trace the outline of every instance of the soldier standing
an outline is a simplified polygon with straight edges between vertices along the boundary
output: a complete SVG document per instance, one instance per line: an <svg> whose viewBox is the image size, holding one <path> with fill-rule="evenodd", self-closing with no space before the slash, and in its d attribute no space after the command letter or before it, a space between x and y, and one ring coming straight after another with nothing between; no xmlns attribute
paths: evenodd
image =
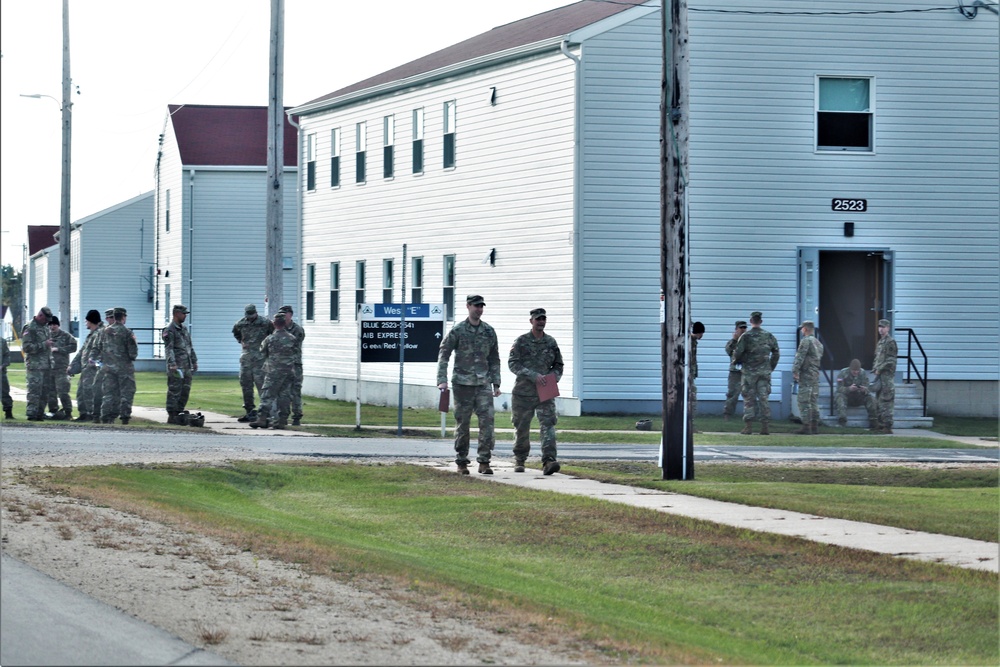
<svg viewBox="0 0 1000 667"><path fill-rule="evenodd" d="M49 343L48 322L53 315L49 307L42 307L33 319L22 329L22 352L24 356L27 388L27 400L26 413L28 421L43 421L45 417L46 398L45 389L46 376L51 372L51 349Z"/></svg>
<svg viewBox="0 0 1000 667"><path fill-rule="evenodd" d="M54 419L68 420L72 418L72 403L70 393L69 356L77 350L78 344L74 337L60 328L59 317L53 316L49 323L52 364L47 400ZM62 409L58 408L61 401Z"/></svg>
<svg viewBox="0 0 1000 667"><path fill-rule="evenodd" d="M261 394L261 400L256 420L250 425L255 428L267 428L270 417L274 417L273 429L285 429L291 408L293 387L295 383L295 364L300 355L300 340L288 330L286 316L280 312L274 318L274 332L267 336L261 344L260 351L265 361L265 377Z"/></svg>
<svg viewBox="0 0 1000 667"><path fill-rule="evenodd" d="M94 347L92 353L92 361L97 370L94 378L93 423L102 423L101 413L103 404L104 380L103 363L100 357L101 343L103 337L111 326L115 324L114 308L107 308L104 313L106 323L98 332L98 337L95 341Z"/></svg>
<svg viewBox="0 0 1000 667"><path fill-rule="evenodd" d="M692 420L694 419L696 413L697 403L697 387L695 381L698 376L697 349L698 342L703 336L705 332L705 326L701 321L695 321L692 326L692 332L690 335L690 356L688 386L688 399L689 413Z"/></svg>
<svg viewBox="0 0 1000 667"><path fill-rule="evenodd" d="M255 387L260 397L265 377L264 366L265 359L261 350L261 344L274 330L274 324L269 320L259 316L255 304L247 304L245 308L245 316L234 325L232 332L235 339L241 344L240 369L239 380L241 388L245 415L239 418L239 422L253 422L257 417L255 408L254 393Z"/></svg>
<svg viewBox="0 0 1000 667"><path fill-rule="evenodd" d="M287 331L297 338L299 345L294 369L295 380L291 389L291 407L292 425L297 426L301 425L301 420L303 416L303 406L301 392L303 381L302 345L306 335L304 329L293 321L293 308L289 305L283 305L278 312L285 315Z"/></svg>
<svg viewBox="0 0 1000 667"><path fill-rule="evenodd" d="M166 409L168 413L168 424L179 424L178 414L184 412L189 399L194 373L198 369L197 356L193 348L190 332L184 325L189 310L184 306L179 304L172 307L172 321L162 331L167 371L167 384Z"/></svg>
<svg viewBox="0 0 1000 667"><path fill-rule="evenodd" d="M135 391L134 362L138 355L137 341L132 331L126 327L127 313L125 308L113 308L114 324L104 328L96 345L96 352L101 364L99 375L102 386L102 401L99 419L102 423L113 424L116 417L120 417L123 425L129 423Z"/></svg>
<svg viewBox="0 0 1000 667"><path fill-rule="evenodd" d="M820 365L824 351L824 346L815 336L815 327L813 321L807 320L802 322L800 329L802 336L797 349L792 368L793 378L798 384L798 404L800 416L802 420L802 427L795 433L802 434L818 434L819 412L818 406Z"/></svg>
<svg viewBox="0 0 1000 667"><path fill-rule="evenodd" d="M733 354L739 338L747 330L747 322L738 319L735 323L734 330L730 340L725 344L725 351L730 359L726 400L723 415L727 422L735 413L737 401L741 394L741 387L742 375L741 364L736 363L733 359Z"/></svg>
<svg viewBox="0 0 1000 667"><path fill-rule="evenodd" d="M762 315L761 311L753 311L750 317L751 328L738 339L733 355L733 361L742 364L742 379L741 388L744 398L744 427L740 434L748 435L752 434L752 424L755 419L761 420L761 435L769 435L770 408L768 400L771 389L771 374L779 361L780 353L776 339L772 334L761 327Z"/></svg>
<svg viewBox="0 0 1000 667"><path fill-rule="evenodd" d="M867 374L861 367L861 362L857 359L853 359L848 367L843 369L838 375L836 401L838 420L838 425L842 427L847 425L847 406L855 406L864 405L867 411L869 422L869 428L873 430L877 429L876 406L874 397L868 389L869 379Z"/></svg>
<svg viewBox="0 0 1000 667"><path fill-rule="evenodd" d="M0 369L2 369L2 388L0 388L0 395L2 395L2 405L4 412L5 419L15 419L12 412L13 403L7 373L7 369L10 364L10 353L8 344L5 338L0 337L0 346L2 346L2 354L0 354Z"/></svg>
<svg viewBox="0 0 1000 667"><path fill-rule="evenodd" d="M79 414L75 421L87 421L92 419L100 412L99 397L96 393L96 382L98 367L94 358L96 342L99 338L104 326L100 314L97 310L89 310L85 319L85 326L90 332L71 364L70 370L71 374L80 374L77 391L77 407Z"/></svg>
<svg viewBox="0 0 1000 667"><path fill-rule="evenodd" d="M894 415L894 377L896 369L898 352L897 344L890 334L890 322L886 319L879 319L878 324L878 332L880 337L876 347L873 365L873 373L880 386L876 393L877 413L878 425L874 431L891 435Z"/></svg>
<svg viewBox="0 0 1000 667"><path fill-rule="evenodd" d="M512 393L512 422L516 432L513 452L515 459L514 472L524 472L524 465L530 451L529 431L532 419L537 414L540 428L541 450L544 475L551 475L561 468L557 460L556 431L557 415L554 397L542 402L539 397L537 383L546 380L542 377L554 372L557 383L563 375L564 363L558 344L554 338L544 332L547 321L546 309L536 308L530 311L531 330L516 339L509 352L508 369L517 376Z"/></svg>
<svg viewBox="0 0 1000 667"><path fill-rule="evenodd" d="M489 464L495 442L494 433L494 398L500 395L500 365L497 336L493 328L481 320L485 300L479 295L468 295L467 300L468 318L455 325L440 344L437 375L438 387L442 391L448 388L447 371L451 353L455 352L455 361L451 380L454 398L456 466L459 474L468 474L471 414L476 412L479 428L477 458L480 474L494 474Z"/></svg>

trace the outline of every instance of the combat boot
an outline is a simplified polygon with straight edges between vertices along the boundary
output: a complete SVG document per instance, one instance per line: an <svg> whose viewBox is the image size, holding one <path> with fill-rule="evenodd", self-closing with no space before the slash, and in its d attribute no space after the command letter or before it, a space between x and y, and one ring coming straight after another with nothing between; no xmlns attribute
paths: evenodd
<svg viewBox="0 0 1000 667"><path fill-rule="evenodd" d="M292 420L292 425L295 426L301 426L301 416L294 416Z"/></svg>
<svg viewBox="0 0 1000 667"><path fill-rule="evenodd" d="M15 418L12 412L12 408L6 408L5 407L4 412L5 419L11 419L11 420L15 419Z"/></svg>
<svg viewBox="0 0 1000 667"><path fill-rule="evenodd" d="M488 462L483 463L481 462L478 470L479 474L490 475L494 474Z"/></svg>
<svg viewBox="0 0 1000 667"><path fill-rule="evenodd" d="M130 420L130 417L126 417L124 416L120 418L120 421L122 425L128 425Z"/></svg>
<svg viewBox="0 0 1000 667"><path fill-rule="evenodd" d="M268 418L259 412L257 418L254 422L250 422L250 426L253 428L268 428Z"/></svg>
<svg viewBox="0 0 1000 667"><path fill-rule="evenodd" d="M762 420L761 425L760 435L770 435L769 430L769 422L767 421L763 421Z"/></svg>
<svg viewBox="0 0 1000 667"><path fill-rule="evenodd" d="M557 461L553 460L546 462L543 466L543 475L551 475L560 470L560 465Z"/></svg>
<svg viewBox="0 0 1000 667"><path fill-rule="evenodd" d="M456 465L457 469L457 473L463 475L469 475L468 465L464 463L457 463Z"/></svg>
<svg viewBox="0 0 1000 667"><path fill-rule="evenodd" d="M241 423L247 423L252 421L256 419L256 413L252 410L247 410L244 416L239 417L237 421Z"/></svg>
<svg viewBox="0 0 1000 667"><path fill-rule="evenodd" d="M515 473L521 473L525 472L525 459L516 459L514 469L513 469Z"/></svg>
<svg viewBox="0 0 1000 667"><path fill-rule="evenodd" d="M167 424L179 424L177 417L177 412L169 412L168 415Z"/></svg>
<svg viewBox="0 0 1000 667"><path fill-rule="evenodd" d="M880 428L878 422L875 420L869 420L869 430L875 432L873 431L877 431Z"/></svg>
<svg viewBox="0 0 1000 667"><path fill-rule="evenodd" d="M81 413L73 421L78 422L91 421L92 417L91 415L85 413Z"/></svg>
<svg viewBox="0 0 1000 667"><path fill-rule="evenodd" d="M752 426L752 422L746 421L744 427L740 433L742 435L752 435L753 431Z"/></svg>
<svg viewBox="0 0 1000 667"><path fill-rule="evenodd" d="M811 434L818 434L818 430L819 424L818 420L815 420L811 422Z"/></svg>
<svg viewBox="0 0 1000 667"><path fill-rule="evenodd" d="M881 433L890 435L894 433L893 432L891 424L886 424L882 429Z"/></svg>

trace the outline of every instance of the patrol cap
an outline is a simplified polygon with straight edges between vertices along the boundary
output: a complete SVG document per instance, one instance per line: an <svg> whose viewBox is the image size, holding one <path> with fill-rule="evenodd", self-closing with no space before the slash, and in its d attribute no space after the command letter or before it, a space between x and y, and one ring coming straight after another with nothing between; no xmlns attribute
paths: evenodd
<svg viewBox="0 0 1000 667"><path fill-rule="evenodd" d="M252 304L247 304L245 307L245 314L249 315L258 313L255 304L250 303Z"/></svg>
<svg viewBox="0 0 1000 667"><path fill-rule="evenodd" d="M61 324L58 317L53 315L49 320L49 325L53 324L57 325Z"/></svg>
<svg viewBox="0 0 1000 667"><path fill-rule="evenodd" d="M286 318L284 313L279 311L279 313L274 316L274 322L276 325L279 324L283 326L286 324Z"/></svg>
<svg viewBox="0 0 1000 667"><path fill-rule="evenodd" d="M545 308L535 308L530 311L530 316L533 320L539 317L547 317Z"/></svg>
<svg viewBox="0 0 1000 667"><path fill-rule="evenodd" d="M692 332L696 334L701 333L705 333L705 327L703 323L699 321L695 321L692 327Z"/></svg>
<svg viewBox="0 0 1000 667"><path fill-rule="evenodd" d="M737 320L735 323L735 328L747 328L747 322L742 320Z"/></svg>
<svg viewBox="0 0 1000 667"><path fill-rule="evenodd" d="M760 311L752 311L750 315L751 320L755 318L762 318L762 312Z"/></svg>
<svg viewBox="0 0 1000 667"><path fill-rule="evenodd" d="M814 322L811 320L805 320L800 324L800 328L806 328L811 330L815 328Z"/></svg>
<svg viewBox="0 0 1000 667"><path fill-rule="evenodd" d="M95 309L91 309L93 310L89 310L85 318L87 322L94 324L99 324L101 321L101 317L100 313Z"/></svg>
<svg viewBox="0 0 1000 667"><path fill-rule="evenodd" d="M853 359L850 363L849 367L851 371L857 371L861 369L861 362L857 359Z"/></svg>
<svg viewBox="0 0 1000 667"><path fill-rule="evenodd" d="M127 315L127 311L125 308L121 307L115 307L113 310L113 314L116 318L120 316L124 316Z"/></svg>
<svg viewBox="0 0 1000 667"><path fill-rule="evenodd" d="M289 313L289 314L293 313L293 308L289 305L284 305L279 308L279 313Z"/></svg>
<svg viewBox="0 0 1000 667"><path fill-rule="evenodd" d="M48 318L52 318L53 314L50 308L46 306L41 308L40 311L43 314Z"/></svg>
<svg viewBox="0 0 1000 667"><path fill-rule="evenodd" d="M186 306L179 304L173 306L173 312L179 312L185 314L191 313L186 307Z"/></svg>
<svg viewBox="0 0 1000 667"><path fill-rule="evenodd" d="M880 319L878 322L878 326L890 327L890 321L886 319Z"/></svg>
<svg viewBox="0 0 1000 667"><path fill-rule="evenodd" d="M471 294L467 296L467 305L485 305L485 300L481 295L475 294Z"/></svg>
<svg viewBox="0 0 1000 667"><path fill-rule="evenodd" d="M104 311L104 313L105 317L109 317L114 315L114 308L109 308Z"/></svg>

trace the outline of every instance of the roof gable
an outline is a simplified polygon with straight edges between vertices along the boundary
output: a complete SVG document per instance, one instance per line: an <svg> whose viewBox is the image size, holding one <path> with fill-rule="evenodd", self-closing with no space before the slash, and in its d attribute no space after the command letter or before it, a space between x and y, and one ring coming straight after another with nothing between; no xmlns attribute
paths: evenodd
<svg viewBox="0 0 1000 667"><path fill-rule="evenodd" d="M247 106L173 105L168 105L169 119L173 127L182 164L186 166L267 166L267 145L268 107ZM297 131L284 113L284 166L294 168L297 164Z"/></svg>
<svg viewBox="0 0 1000 667"><path fill-rule="evenodd" d="M355 83L311 101L302 106L309 106L338 98L359 91L421 75L439 69L478 58L565 35L624 11L643 4L649 0L618 0L614 2L605 2L594 0L585 0L504 25L364 80Z"/></svg>
<svg viewBox="0 0 1000 667"><path fill-rule="evenodd" d="M28 253L30 257L39 251L57 244L54 236L60 232L60 225L27 225L28 239Z"/></svg>

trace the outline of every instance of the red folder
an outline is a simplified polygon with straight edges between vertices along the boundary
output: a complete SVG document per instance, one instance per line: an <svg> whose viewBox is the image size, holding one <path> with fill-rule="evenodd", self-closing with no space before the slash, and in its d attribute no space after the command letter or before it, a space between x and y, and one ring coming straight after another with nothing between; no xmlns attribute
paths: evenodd
<svg viewBox="0 0 1000 667"><path fill-rule="evenodd" d="M560 395L558 387L555 373L550 373L543 376L539 376L536 380L536 387L540 401L546 401L551 399ZM541 384L544 378L545 384Z"/></svg>
<svg viewBox="0 0 1000 667"><path fill-rule="evenodd" d="M438 405L439 412L445 412L445 413L449 411L450 397L450 390L446 388L441 390L440 389L439 407Z"/></svg>

